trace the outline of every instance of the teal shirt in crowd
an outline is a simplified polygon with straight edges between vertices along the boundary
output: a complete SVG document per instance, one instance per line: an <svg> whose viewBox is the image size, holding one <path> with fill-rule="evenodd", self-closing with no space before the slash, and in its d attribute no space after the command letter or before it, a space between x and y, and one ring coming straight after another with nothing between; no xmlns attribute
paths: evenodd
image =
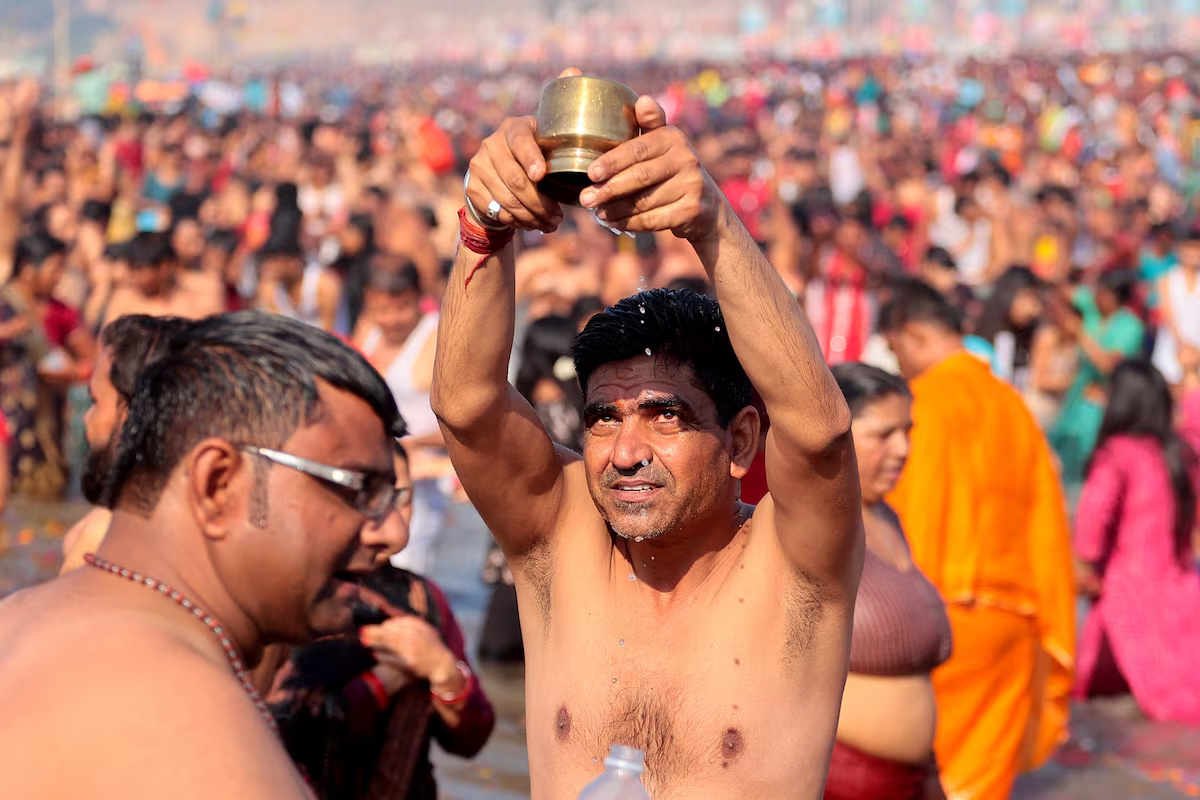
<svg viewBox="0 0 1200 800"><path fill-rule="evenodd" d="M1107 377L1080 348L1078 372L1065 398L1061 413L1049 436L1051 443L1061 460L1064 481L1070 488L1082 484L1087 464L1095 445L1103 415L1103 406L1085 397L1088 388L1094 386L1103 387ZM1101 314L1090 289L1080 288L1072 300L1082 313L1084 333L1106 351L1132 358L1142 354L1145 342L1145 327L1137 315L1122 307L1106 319Z"/></svg>

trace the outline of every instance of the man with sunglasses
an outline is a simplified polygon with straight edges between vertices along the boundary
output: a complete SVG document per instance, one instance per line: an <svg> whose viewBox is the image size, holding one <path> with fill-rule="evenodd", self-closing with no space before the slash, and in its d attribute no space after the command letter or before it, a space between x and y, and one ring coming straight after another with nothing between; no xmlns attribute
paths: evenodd
<svg viewBox="0 0 1200 800"><path fill-rule="evenodd" d="M7 797L303 798L310 792L283 749L250 674L268 643L305 641L348 628L360 578L368 573L386 544L377 533L398 502L391 448L403 425L386 384L363 358L332 336L299 322L248 311L202 320L176 336L171 349L141 373L123 425L106 491L113 501L113 520L99 552L86 558L87 566L0 602L0 768Z"/></svg>

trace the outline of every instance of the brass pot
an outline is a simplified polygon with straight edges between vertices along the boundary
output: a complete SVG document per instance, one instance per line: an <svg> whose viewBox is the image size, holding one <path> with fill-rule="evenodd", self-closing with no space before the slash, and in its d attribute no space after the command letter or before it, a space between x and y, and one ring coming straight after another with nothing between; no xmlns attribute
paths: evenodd
<svg viewBox="0 0 1200 800"><path fill-rule="evenodd" d="M561 203L578 206L580 192L591 184L586 172L593 161L612 148L639 135L634 107L638 94L625 85L610 80L593 77L566 77L554 80L545 87L537 112L538 142L547 161L547 175L538 185L539 191L548 197Z"/></svg>

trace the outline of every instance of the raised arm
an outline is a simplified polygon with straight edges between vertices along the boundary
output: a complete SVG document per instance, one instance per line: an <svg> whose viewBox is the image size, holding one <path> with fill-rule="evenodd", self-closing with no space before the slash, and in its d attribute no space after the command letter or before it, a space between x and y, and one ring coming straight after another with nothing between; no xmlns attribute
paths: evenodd
<svg viewBox="0 0 1200 800"><path fill-rule="evenodd" d="M861 567L863 541L859 484L847 405L829 370L810 325L794 298L748 234L680 131L666 124L663 110L651 99L643 96L635 107L643 135L596 160L588 173L597 186L584 191L580 199L618 229L634 231L669 230L692 243L715 288L736 354L764 402L771 421L766 447L768 482L771 486L775 526L785 555L811 579L854 596Z"/></svg>
<svg viewBox="0 0 1200 800"><path fill-rule="evenodd" d="M514 249L511 242L485 257L460 244L443 300L431 393L432 406L440 422L451 461L466 492L508 556L519 555L553 530L562 502L564 461L570 457L567 451L558 452L530 405L506 382L515 325ZM467 195L481 213L493 199L504 206L498 222L517 228L552 230L562 216L558 205L537 193L535 182L544 175L545 163L534 137L535 121L530 118L508 119L496 133L486 139L471 163Z"/></svg>

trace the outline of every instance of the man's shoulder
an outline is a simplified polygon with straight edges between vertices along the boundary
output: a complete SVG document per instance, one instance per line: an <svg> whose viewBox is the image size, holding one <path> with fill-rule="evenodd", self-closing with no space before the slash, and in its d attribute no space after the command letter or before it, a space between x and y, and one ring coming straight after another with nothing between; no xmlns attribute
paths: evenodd
<svg viewBox="0 0 1200 800"><path fill-rule="evenodd" d="M81 770L96 769L113 774L130 772L130 760L153 762L154 767L131 777L136 783L169 791L175 777L194 773L192 759L200 758L234 773L253 776L267 769L249 762L272 746L272 734L227 667L171 633L171 627L130 612L84 613L73 618L60 610L56 619L46 619L36 632L20 634L20 652L0 660L0 705L6 710L0 723L0 770L19 785L40 779L29 773L44 751ZM64 790L93 784L92 778L62 775L51 782Z"/></svg>

